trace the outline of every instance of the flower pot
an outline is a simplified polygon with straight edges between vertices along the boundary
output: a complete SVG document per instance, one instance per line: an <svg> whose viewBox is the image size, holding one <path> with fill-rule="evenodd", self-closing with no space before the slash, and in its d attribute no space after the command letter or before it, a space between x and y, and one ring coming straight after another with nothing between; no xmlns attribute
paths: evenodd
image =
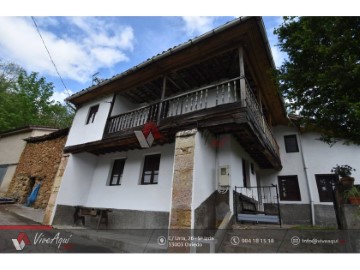
<svg viewBox="0 0 360 270"><path fill-rule="evenodd" d="M344 176L346 177L342 177L340 180L340 184L343 186L352 186L354 183L354 178L349 176Z"/></svg>
<svg viewBox="0 0 360 270"><path fill-rule="evenodd" d="M350 197L349 200L350 204L355 205L360 205L360 197Z"/></svg>

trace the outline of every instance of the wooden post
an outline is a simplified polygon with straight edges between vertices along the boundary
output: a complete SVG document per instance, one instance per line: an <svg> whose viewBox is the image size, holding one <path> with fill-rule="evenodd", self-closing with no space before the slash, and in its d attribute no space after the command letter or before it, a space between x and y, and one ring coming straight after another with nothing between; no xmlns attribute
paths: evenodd
<svg viewBox="0 0 360 270"><path fill-rule="evenodd" d="M157 123L157 125L159 125L161 116L161 113L163 106L162 102L165 97L166 89L167 78L165 75L163 79L163 84L161 97L161 101L158 108ZM165 118L165 115L164 116Z"/></svg>
<svg viewBox="0 0 360 270"><path fill-rule="evenodd" d="M239 47L239 60L240 78L240 97L242 106L245 107L246 105L245 98L246 100L246 87L245 76L244 63L244 59L243 48L241 47Z"/></svg>
<svg viewBox="0 0 360 270"><path fill-rule="evenodd" d="M265 118L262 105L262 100L260 92L259 95L259 102L260 110L262 118L262 123L264 134L265 132Z"/></svg>

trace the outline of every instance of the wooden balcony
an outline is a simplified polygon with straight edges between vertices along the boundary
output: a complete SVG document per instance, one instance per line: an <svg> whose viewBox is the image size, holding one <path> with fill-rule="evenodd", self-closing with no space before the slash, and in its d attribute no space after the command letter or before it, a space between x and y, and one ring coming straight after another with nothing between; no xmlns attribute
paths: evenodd
<svg viewBox="0 0 360 270"><path fill-rule="evenodd" d="M133 132L135 130L140 130L144 124L151 121L156 122L161 132L166 135L166 142L170 142L174 141L176 131L192 128L205 129L210 131L215 134L220 134L231 133L243 147L262 168L270 168L281 169L281 164L278 146L270 128L265 120L260 106L245 77L239 77L233 79L224 81L171 97L125 113L113 116L108 118L104 133L103 140L109 142L106 150L93 148L93 152L97 154L108 152L112 149L122 150L139 148ZM112 141L118 141L115 145ZM158 143L164 143L164 141Z"/></svg>

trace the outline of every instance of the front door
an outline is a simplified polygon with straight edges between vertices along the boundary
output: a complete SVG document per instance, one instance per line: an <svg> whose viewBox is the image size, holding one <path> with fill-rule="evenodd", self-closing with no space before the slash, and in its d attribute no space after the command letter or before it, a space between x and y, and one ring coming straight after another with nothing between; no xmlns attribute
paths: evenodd
<svg viewBox="0 0 360 270"><path fill-rule="evenodd" d="M315 175L320 201L321 202L333 202L333 193L332 188L333 190L333 185L338 182L338 176L334 174L317 174L319 175Z"/></svg>

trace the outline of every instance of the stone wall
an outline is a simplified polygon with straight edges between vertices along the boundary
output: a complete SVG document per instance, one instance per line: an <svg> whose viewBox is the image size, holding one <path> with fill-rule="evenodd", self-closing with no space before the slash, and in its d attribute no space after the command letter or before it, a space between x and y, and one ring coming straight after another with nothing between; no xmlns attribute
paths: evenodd
<svg viewBox="0 0 360 270"><path fill-rule="evenodd" d="M27 198L30 194L33 187L41 181L41 186L36 200L32 206L35 208L46 208L50 197L53 184L62 156L63 150L67 136L65 135L56 138L52 138L34 142L28 142L21 156L13 178L9 186L6 196L18 199L18 202L22 204L26 203Z"/></svg>

